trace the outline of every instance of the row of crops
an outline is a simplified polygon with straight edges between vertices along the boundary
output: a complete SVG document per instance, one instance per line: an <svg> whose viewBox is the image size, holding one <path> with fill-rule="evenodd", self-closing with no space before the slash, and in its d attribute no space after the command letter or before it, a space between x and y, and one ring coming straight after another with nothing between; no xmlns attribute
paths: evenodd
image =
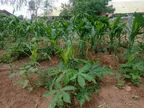
<svg viewBox="0 0 144 108"><path fill-rule="evenodd" d="M9 77L12 78L17 76L21 76L17 83L22 85L23 88L27 88L31 90L37 87L44 87L49 91L44 94L45 98L52 95L53 99L49 107L50 108L58 107L59 108L70 108L71 105L78 106L82 106L86 101L90 101L91 95L92 93L97 92L100 85L100 79L108 74L117 76L119 82L118 86L120 87L124 85L125 81L130 81L136 85L142 85L141 79L144 75L144 44L143 42L144 18L142 15L135 13L131 18L129 17L127 22L120 22L123 15L117 16L114 20L110 20L106 17L93 16L86 14L79 14L75 15L68 19L60 18L54 20L48 21L40 19L30 20L23 19L23 20L13 16L0 15L0 49L4 51L0 56L0 62L5 63L10 63L14 61L23 57L29 57L29 62L21 68L19 72L14 72L11 66L11 70L12 72ZM93 55L98 53L103 53L114 54L119 62L118 54L124 55L123 59L116 70L121 74L115 75L113 72L114 69L110 66L102 66L99 62L91 59ZM52 60L52 56L56 56L61 62L56 66L49 68L45 71L39 69L39 61L46 60ZM33 74L36 74L41 80L35 83L32 83ZM125 50L122 54L119 50L120 48L124 48ZM141 40L138 43L137 40Z"/></svg>

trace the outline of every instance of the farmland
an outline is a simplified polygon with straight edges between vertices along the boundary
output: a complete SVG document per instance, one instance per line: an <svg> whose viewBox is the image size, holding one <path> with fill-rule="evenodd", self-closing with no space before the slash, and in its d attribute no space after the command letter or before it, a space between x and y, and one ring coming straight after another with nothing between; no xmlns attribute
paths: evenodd
<svg viewBox="0 0 144 108"><path fill-rule="evenodd" d="M1 15L0 19L0 74L1 78L0 83L0 88L2 92L1 96L2 102L0 100L0 107L5 107L7 102L7 107L21 107L25 108L29 107L44 108L49 106L49 108L71 108L75 107L80 108L80 107L87 108L98 108L96 107L105 108L109 107L112 108L136 108L139 104L139 108L143 108L143 91L144 63L144 42L143 38L144 22L144 18L142 15L135 13L133 17L128 19L126 22L121 22L122 15L116 17L112 22L107 17L95 16L79 13L67 19L61 18L48 21L41 19L29 20L16 18L18 17ZM118 101L121 103L117 106ZM19 98L20 102L16 99ZM18 101L11 101L16 100Z"/></svg>

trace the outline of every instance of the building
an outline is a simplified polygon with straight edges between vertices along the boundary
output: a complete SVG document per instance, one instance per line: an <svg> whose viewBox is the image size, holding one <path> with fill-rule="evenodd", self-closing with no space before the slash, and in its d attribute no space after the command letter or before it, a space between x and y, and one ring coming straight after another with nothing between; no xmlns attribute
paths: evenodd
<svg viewBox="0 0 144 108"><path fill-rule="evenodd" d="M116 9L115 10L114 14L131 14L136 12L139 13L144 13L144 0L111 0L113 1L109 2L109 5L114 5L112 6Z"/></svg>
<svg viewBox="0 0 144 108"><path fill-rule="evenodd" d="M6 10L0 10L0 14L4 14L9 16L14 15L12 14Z"/></svg>

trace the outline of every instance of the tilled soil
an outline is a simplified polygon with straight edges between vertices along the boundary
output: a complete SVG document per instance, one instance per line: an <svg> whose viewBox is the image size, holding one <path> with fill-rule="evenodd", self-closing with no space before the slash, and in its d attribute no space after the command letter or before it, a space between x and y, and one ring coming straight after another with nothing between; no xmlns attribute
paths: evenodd
<svg viewBox="0 0 144 108"><path fill-rule="evenodd" d="M117 82L118 81L114 78L110 76L107 76L102 82L101 87L98 94L93 94L92 98L90 102L86 102L83 108L144 108L144 88L142 87L137 87L133 86L130 84L124 85L126 86L122 89L120 89L115 86ZM47 108L50 103L52 99L52 97L50 97L46 98L42 96L46 89L42 88L34 89L34 90L30 92L30 91L26 89L22 89L21 86L18 85L14 86L14 82L16 81L15 77L14 79L9 79L8 76L10 73L10 68L9 64L0 64L0 108ZM103 64L107 64L112 66L116 64L111 61L115 61L114 60L113 56L106 56L106 55L101 58L100 57L100 61L104 59ZM58 60L55 58L54 57L52 61L46 61L41 63L41 66L46 67L52 66L58 63ZM15 62L12 64L15 68L15 70L18 70L20 66L22 66L26 61L27 63L28 59L23 59L25 60L20 60ZM133 98L136 97L138 98Z"/></svg>

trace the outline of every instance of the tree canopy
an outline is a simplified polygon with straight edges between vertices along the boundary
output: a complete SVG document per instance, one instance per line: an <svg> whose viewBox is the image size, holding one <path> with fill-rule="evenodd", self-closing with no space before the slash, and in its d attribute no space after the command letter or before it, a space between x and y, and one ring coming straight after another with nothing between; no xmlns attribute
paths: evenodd
<svg viewBox="0 0 144 108"><path fill-rule="evenodd" d="M80 12L88 13L92 15L100 15L102 13L112 13L114 12L114 8L111 6L107 6L107 4L108 0L70 0L71 4L69 5L63 5L64 10L62 11L61 15L70 15L76 13L82 13Z"/></svg>

